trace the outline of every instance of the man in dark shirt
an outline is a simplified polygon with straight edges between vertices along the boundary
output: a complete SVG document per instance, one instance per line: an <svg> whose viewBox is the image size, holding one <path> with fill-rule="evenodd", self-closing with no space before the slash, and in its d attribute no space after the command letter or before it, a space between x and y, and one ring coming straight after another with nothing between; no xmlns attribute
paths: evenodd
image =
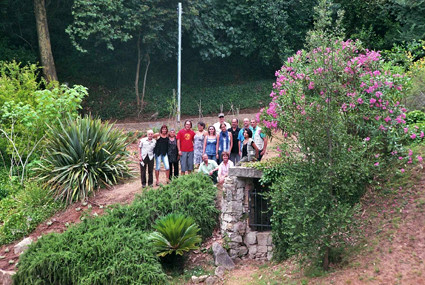
<svg viewBox="0 0 425 285"><path fill-rule="evenodd" d="M238 163L240 159L238 141L239 143L238 136L240 129L238 126L238 119L234 118L231 123L231 128L228 129L229 132L231 132L233 139L233 143L232 148L230 154L230 160L236 165L237 161Z"/></svg>

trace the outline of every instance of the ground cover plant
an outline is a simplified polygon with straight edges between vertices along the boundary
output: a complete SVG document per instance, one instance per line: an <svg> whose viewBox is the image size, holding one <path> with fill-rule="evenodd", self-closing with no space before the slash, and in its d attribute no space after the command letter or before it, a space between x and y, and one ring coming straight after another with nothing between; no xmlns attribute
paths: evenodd
<svg viewBox="0 0 425 285"><path fill-rule="evenodd" d="M201 174L193 174L181 177L172 180L170 184L164 185L153 191L144 191L141 195L137 196L130 207L118 206L112 210L110 215L113 217L113 222L122 226L129 226L133 225L142 229L151 230L157 219L170 213L178 213L183 214L194 219L195 223L199 226L201 235L204 239L210 236L217 224L219 211L215 206L216 193L217 189L213 185L210 178Z"/></svg>
<svg viewBox="0 0 425 285"><path fill-rule="evenodd" d="M165 284L167 281L157 258L157 250L148 236L154 229L156 219L165 217L172 212L178 217L183 214L190 219L181 220L185 223L196 221L197 227L189 226L184 236L188 237L191 242L190 248L200 240L199 236L189 232L194 230L203 234L204 238L210 236L218 221L218 211L215 207L216 189L208 177L200 174L193 174L173 179L170 184L162 186L157 189L150 189L137 197L131 205L117 205L108 210L108 214L95 218L89 218L67 230L62 234L54 234L45 236L30 247L19 260L18 272L14 277L17 284Z"/></svg>
<svg viewBox="0 0 425 285"><path fill-rule="evenodd" d="M15 182L8 181L10 191L7 196L0 200L0 245L2 245L20 238L30 233L36 228L38 224L42 222L48 218L59 209L62 205L61 203L55 202L51 194L45 189L35 182L27 182L24 187L18 183L18 179L15 179ZM4 187L5 184L0 184L0 187Z"/></svg>
<svg viewBox="0 0 425 285"><path fill-rule="evenodd" d="M114 227L109 224L108 217L104 216L96 219L90 219L72 227L62 234L51 234L43 237L29 248L20 259L17 273L14 277L14 282L18 284L108 284L166 284L167 280L166 276L163 272L152 245L143 231L132 227Z"/></svg>
<svg viewBox="0 0 425 285"><path fill-rule="evenodd" d="M113 125L108 123L102 123L100 119L93 119L88 116L83 117L78 117L74 120L69 118L50 128L47 134L44 156L41 159L38 170L39 175L38 179L48 188L54 193L55 197L68 203L78 200L84 200L98 188L115 184L120 180L129 176L129 157L126 147L127 145L126 138L119 129L113 129Z"/></svg>
<svg viewBox="0 0 425 285"><path fill-rule="evenodd" d="M280 130L289 141L280 147L281 159L275 167L283 177L272 182L270 198L273 212L273 240L276 246L276 258L298 255L320 263L324 269L328 268L334 253L353 243L356 227L353 223L353 217L368 184L377 176L384 176L394 163L421 161L421 156L416 157L403 147L403 142L421 136L417 130L406 130L406 109L399 103L404 96L403 86L408 80L404 74L397 73L400 69L387 64L381 58L380 53L364 49L358 41L343 41L338 32L327 29L331 23L329 11L323 6L315 30L310 33L307 49L299 51L276 72L277 80L270 95L272 102L259 116L269 132ZM297 137L291 143L291 136ZM322 7L327 1L321 1Z"/></svg>

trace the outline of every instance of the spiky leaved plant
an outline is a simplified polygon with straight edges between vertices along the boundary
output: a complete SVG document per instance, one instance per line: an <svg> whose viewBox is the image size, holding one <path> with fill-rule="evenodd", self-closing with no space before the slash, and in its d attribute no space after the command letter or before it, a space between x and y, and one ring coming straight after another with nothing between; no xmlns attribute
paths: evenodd
<svg viewBox="0 0 425 285"><path fill-rule="evenodd" d="M50 127L47 133L47 140L44 155L38 169L38 178L43 182L46 187L50 188L58 199L66 201L68 204L78 199L82 200L87 198L90 194L100 187L112 185L117 183L119 179L129 175L130 171L128 166L129 162L128 156L126 138L119 130L113 128L113 125L108 123L102 123L100 119L93 119L88 116L73 119L69 118L63 121L58 125Z"/></svg>
<svg viewBox="0 0 425 285"><path fill-rule="evenodd" d="M198 234L199 228L191 217L187 217L182 214L172 213L156 221L154 228L157 230L151 234L150 237L156 248L159 256L163 257L167 255L173 254L182 256L186 252L200 247L196 245L201 242L201 238Z"/></svg>

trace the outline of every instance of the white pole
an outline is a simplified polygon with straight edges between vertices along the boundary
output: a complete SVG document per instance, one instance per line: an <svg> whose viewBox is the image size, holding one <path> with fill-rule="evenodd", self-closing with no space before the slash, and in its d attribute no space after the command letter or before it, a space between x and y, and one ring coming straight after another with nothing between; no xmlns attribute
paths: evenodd
<svg viewBox="0 0 425 285"><path fill-rule="evenodd" d="M181 39L182 35L181 30L181 24L182 8L182 4L180 1L178 4L178 74L177 91L178 103L177 118L177 122L180 127L180 122L181 102Z"/></svg>

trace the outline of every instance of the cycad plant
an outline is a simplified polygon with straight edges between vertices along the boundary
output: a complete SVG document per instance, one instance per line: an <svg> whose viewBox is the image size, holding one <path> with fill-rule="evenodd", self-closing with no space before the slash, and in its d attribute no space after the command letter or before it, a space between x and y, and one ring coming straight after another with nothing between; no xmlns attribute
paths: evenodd
<svg viewBox="0 0 425 285"><path fill-rule="evenodd" d="M102 123L100 119L92 119L89 115L82 118L80 117L74 120L70 118L60 122L59 125L50 127L47 133L47 139L44 155L38 169L39 174L38 176L41 181L54 192L56 197L69 203L79 199L84 200L93 192L100 187L112 185L117 183L119 179L129 175L130 171L128 166L129 162L128 153L126 150L126 136L121 133L121 131L114 129L112 124L107 123Z"/></svg>
<svg viewBox="0 0 425 285"><path fill-rule="evenodd" d="M167 255L179 255L181 256L186 252L190 250L199 248L198 244L201 242L201 238L198 234L199 228L191 217L187 217L182 214L171 213L157 221L154 227L157 230L150 235L150 236L158 252L158 256L163 257Z"/></svg>

